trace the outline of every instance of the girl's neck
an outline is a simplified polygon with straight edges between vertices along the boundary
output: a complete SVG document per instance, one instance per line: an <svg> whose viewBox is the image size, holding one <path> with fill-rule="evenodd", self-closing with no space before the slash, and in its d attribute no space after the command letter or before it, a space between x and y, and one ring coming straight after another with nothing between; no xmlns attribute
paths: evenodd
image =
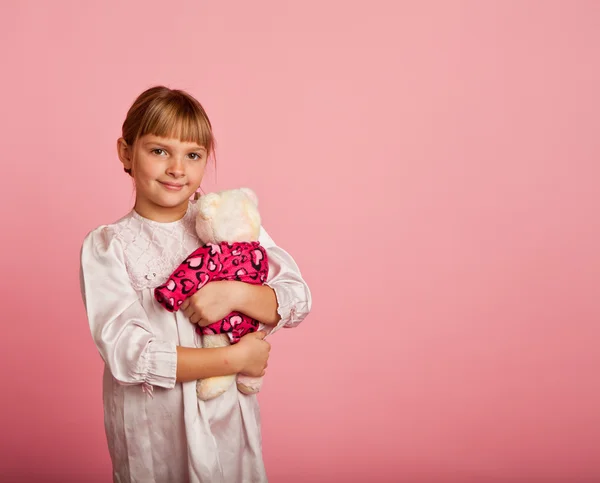
<svg viewBox="0 0 600 483"><path fill-rule="evenodd" d="M189 201L174 207L165 207L153 204L139 202L137 199L133 209L140 217L159 223L169 223L179 221L186 215L189 205Z"/></svg>

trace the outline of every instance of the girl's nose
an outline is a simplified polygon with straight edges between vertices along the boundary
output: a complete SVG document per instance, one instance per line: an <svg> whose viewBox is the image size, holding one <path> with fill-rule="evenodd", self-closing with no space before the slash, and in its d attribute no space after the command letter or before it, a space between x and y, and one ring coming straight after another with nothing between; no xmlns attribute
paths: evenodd
<svg viewBox="0 0 600 483"><path fill-rule="evenodd" d="M177 157L173 157L172 160L167 169L167 174L168 174L175 177L181 177L185 174L184 171L184 165L182 161L182 160Z"/></svg>

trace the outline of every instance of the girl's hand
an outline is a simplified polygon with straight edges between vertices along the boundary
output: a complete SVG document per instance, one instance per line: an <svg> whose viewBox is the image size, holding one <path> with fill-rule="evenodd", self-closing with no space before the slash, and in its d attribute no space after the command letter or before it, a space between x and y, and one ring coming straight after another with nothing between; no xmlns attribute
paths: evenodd
<svg viewBox="0 0 600 483"><path fill-rule="evenodd" d="M263 376L268 365L267 363L271 346L267 341L263 340L266 335L263 331L250 333L242 337L239 342L232 346L230 346L236 360L237 366L239 368L238 372L247 376L258 377Z"/></svg>
<svg viewBox="0 0 600 483"><path fill-rule="evenodd" d="M241 282L233 281L217 281L208 283L193 295L185 300L181 307L182 312L189 318L192 323L196 323L202 326L207 326L222 319L235 310L238 305L239 291Z"/></svg>

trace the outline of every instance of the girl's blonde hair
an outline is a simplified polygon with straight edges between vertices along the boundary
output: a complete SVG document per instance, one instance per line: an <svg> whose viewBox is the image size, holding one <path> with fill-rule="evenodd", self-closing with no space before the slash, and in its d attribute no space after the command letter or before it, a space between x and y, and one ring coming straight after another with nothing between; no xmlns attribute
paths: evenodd
<svg viewBox="0 0 600 483"><path fill-rule="evenodd" d="M138 96L130 108L122 127L122 137L128 145L132 146L139 137L149 134L161 137L177 138L184 142L194 142L206 148L208 155L214 157L215 141L210 121L202 105L191 95L181 90L176 90L161 86L156 86L148 89ZM131 170L126 170L131 176Z"/></svg>

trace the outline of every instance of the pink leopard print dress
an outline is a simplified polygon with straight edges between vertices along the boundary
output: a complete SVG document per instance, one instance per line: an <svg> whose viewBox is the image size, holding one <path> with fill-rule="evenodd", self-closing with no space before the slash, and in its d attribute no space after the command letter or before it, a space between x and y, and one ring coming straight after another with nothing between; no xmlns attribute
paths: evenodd
<svg viewBox="0 0 600 483"><path fill-rule="evenodd" d="M237 242L233 243L223 242L219 244L207 244L199 248L189 255L171 275L165 283L155 289L155 298L163 307L172 312L176 312L187 298L211 281L235 280L253 284L263 284L267 281L268 269L268 262L266 250L257 242ZM259 325L258 321L238 312L233 312L221 320L205 327L197 326L196 332L207 335L227 333L232 344L238 342L244 335L256 331Z"/></svg>

